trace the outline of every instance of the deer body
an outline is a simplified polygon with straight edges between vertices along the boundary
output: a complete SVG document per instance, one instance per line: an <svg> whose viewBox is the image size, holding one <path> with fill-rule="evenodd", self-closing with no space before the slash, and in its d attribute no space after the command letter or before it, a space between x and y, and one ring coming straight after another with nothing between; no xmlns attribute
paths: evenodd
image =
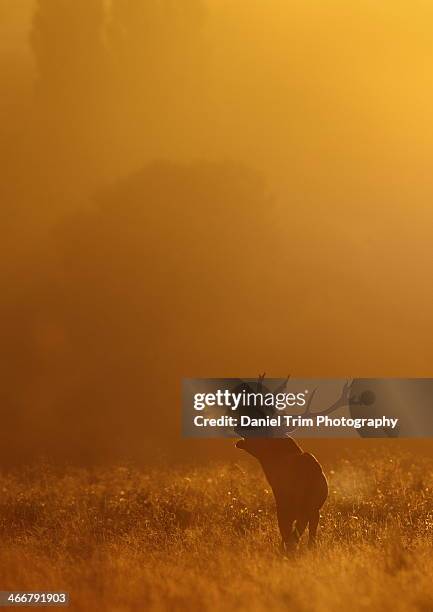
<svg viewBox="0 0 433 612"><path fill-rule="evenodd" d="M237 447L246 451L259 461L275 497L278 523L284 549L294 548L308 525L309 531L309 546L315 542L320 515L320 510L328 496L328 484L321 466L315 457L309 453L304 452L294 439L287 435L297 428L297 423L293 422L286 429L286 437L244 437L243 429L235 428L235 432L244 438L235 443ZM319 412L313 412L311 408L316 389L311 392L303 413L295 417L300 419L327 415L348 404L351 384L347 381L343 386L340 397L330 406ZM265 373L258 377L257 392L261 395ZM285 380L274 392L276 394L284 390L290 377ZM267 415L261 410L263 416Z"/></svg>
<svg viewBox="0 0 433 612"><path fill-rule="evenodd" d="M328 494L328 486L326 478L319 463L314 456L303 451L291 437L285 438L248 438L238 441L236 446L254 456L260 463L275 498L278 523L284 547L289 549L296 546L307 525L309 526L309 545L314 544L320 515L320 509L326 501Z"/></svg>

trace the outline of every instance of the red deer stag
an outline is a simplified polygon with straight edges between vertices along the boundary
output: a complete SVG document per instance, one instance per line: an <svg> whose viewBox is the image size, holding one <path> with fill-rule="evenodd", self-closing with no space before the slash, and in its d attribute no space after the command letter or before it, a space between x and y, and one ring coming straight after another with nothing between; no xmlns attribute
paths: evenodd
<svg viewBox="0 0 433 612"><path fill-rule="evenodd" d="M309 546L314 545L320 516L320 511L328 496L328 485L327 480L320 464L312 454L303 451L293 438L288 436L283 438L255 437L249 437L239 440L236 444L237 448L244 450L256 458L260 463L275 498L278 524L282 539L283 548L289 551L295 549L308 524L309 529ZM310 409L314 391L302 416L309 416L319 414L328 414L348 404L349 383L345 383L344 387L340 398L331 406L322 412L312 413ZM259 389L263 380L264 375L259 377Z"/></svg>

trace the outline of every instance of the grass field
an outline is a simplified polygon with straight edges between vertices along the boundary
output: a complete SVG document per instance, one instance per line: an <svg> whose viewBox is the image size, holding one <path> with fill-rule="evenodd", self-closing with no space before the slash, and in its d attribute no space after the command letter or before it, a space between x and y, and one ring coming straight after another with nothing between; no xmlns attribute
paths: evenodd
<svg viewBox="0 0 433 612"><path fill-rule="evenodd" d="M338 610L411 611L433 611L433 461L405 455L376 454L374 458L358 453L355 459L338 462L328 472L331 495L324 509L317 550L307 551L304 539L296 556L288 560L280 552L272 495L254 461L187 469L163 469L146 472L129 466L93 470L69 469L60 472L42 465L0 475L0 590L69 590L73 609L90 611L169 610L269 610L334 611Z"/></svg>

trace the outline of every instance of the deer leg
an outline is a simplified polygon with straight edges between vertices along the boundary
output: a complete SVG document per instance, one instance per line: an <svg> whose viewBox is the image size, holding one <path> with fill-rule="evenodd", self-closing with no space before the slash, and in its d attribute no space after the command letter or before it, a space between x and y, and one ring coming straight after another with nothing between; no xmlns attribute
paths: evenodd
<svg viewBox="0 0 433 612"><path fill-rule="evenodd" d="M277 506L277 516L278 524L282 540L282 545L284 550L289 550L294 548L297 542L293 525L295 517L289 512L285 509Z"/></svg>
<svg viewBox="0 0 433 612"><path fill-rule="evenodd" d="M295 532L298 543L303 534L309 521L308 517L297 518L295 525Z"/></svg>
<svg viewBox="0 0 433 612"><path fill-rule="evenodd" d="M308 544L310 547L314 546L316 539L317 530L319 522L320 514L319 510L315 510L310 514L309 521L309 540Z"/></svg>

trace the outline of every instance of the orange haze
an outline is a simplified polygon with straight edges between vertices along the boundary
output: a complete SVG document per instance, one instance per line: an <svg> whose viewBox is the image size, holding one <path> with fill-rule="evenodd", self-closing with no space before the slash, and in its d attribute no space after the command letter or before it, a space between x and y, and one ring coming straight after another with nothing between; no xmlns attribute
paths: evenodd
<svg viewBox="0 0 433 612"><path fill-rule="evenodd" d="M327 376L432 376L433 348L431 340L433 286L430 280L432 253L433 78L433 5L425 0L364 1L322 0L189 0L165 2L134 0L2 0L0 11L0 199L2 224L0 272L1 310L1 407L0 454L4 460L22 460L41 453L84 462L128 455L145 459L178 450L180 376L252 376L265 369L270 375Z"/></svg>

